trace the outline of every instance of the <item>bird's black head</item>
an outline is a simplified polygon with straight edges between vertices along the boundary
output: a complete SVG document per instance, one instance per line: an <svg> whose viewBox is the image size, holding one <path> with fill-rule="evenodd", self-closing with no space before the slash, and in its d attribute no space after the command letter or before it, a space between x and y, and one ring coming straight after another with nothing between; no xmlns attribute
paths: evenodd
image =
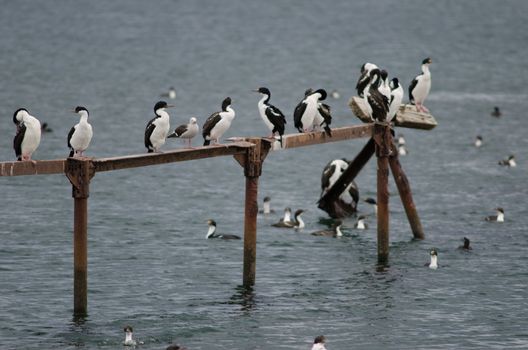
<svg viewBox="0 0 528 350"><path fill-rule="evenodd" d="M432 59L429 57L425 58L422 62L422 64L430 64L432 63Z"/></svg>
<svg viewBox="0 0 528 350"><path fill-rule="evenodd" d="M256 90L253 91L258 92L262 94L270 96L271 94L269 89L265 87L261 87Z"/></svg>
<svg viewBox="0 0 528 350"><path fill-rule="evenodd" d="M397 89L399 86L399 82L398 78L394 77L396 78L394 78L390 81L389 85L392 90Z"/></svg>
<svg viewBox="0 0 528 350"><path fill-rule="evenodd" d="M371 204L376 204L376 200L374 198L370 197L367 198L363 200L366 201L364 202Z"/></svg>
<svg viewBox="0 0 528 350"><path fill-rule="evenodd" d="M386 80L388 76L388 72L387 71L383 69L383 70L380 71L380 75L383 80Z"/></svg>
<svg viewBox="0 0 528 350"><path fill-rule="evenodd" d="M366 216L364 215L360 215L357 219L357 221L364 220L366 219Z"/></svg>
<svg viewBox="0 0 528 350"><path fill-rule="evenodd" d="M133 330L131 326L127 325L124 327L124 332L133 332Z"/></svg>
<svg viewBox="0 0 528 350"><path fill-rule="evenodd" d="M81 112L82 111L86 111L86 113L89 113L87 109L85 107L81 106L77 106L74 111L77 113Z"/></svg>
<svg viewBox="0 0 528 350"><path fill-rule="evenodd" d="M481 135L477 135L476 138L477 139L481 141L483 140L482 136Z"/></svg>
<svg viewBox="0 0 528 350"><path fill-rule="evenodd" d="M327 94L325 90L323 89L319 89L312 93L314 94L318 93L322 96L318 99L321 100L325 100L327 96Z"/></svg>
<svg viewBox="0 0 528 350"><path fill-rule="evenodd" d="M207 221L208 225L213 226L217 227L216 226L216 224L215 220L210 219L208 220Z"/></svg>
<svg viewBox="0 0 528 350"><path fill-rule="evenodd" d="M314 339L314 344L318 344L322 343L324 344L326 340L324 336L322 335L318 336Z"/></svg>
<svg viewBox="0 0 528 350"><path fill-rule="evenodd" d="M154 109L155 113L158 110L163 108L167 108L168 106L168 104L164 101L159 101L155 104Z"/></svg>
<svg viewBox="0 0 528 350"><path fill-rule="evenodd" d="M512 160L516 157L514 155L510 155L508 158L508 160Z"/></svg>
<svg viewBox="0 0 528 350"><path fill-rule="evenodd" d="M18 109L14 112L13 118L13 122L17 125L22 121L20 120L18 120L17 117L18 113L22 111L26 111L24 112L29 113L26 108L20 108Z"/></svg>
<svg viewBox="0 0 528 350"><path fill-rule="evenodd" d="M430 251L430 255L433 256L437 256L437 250L434 248Z"/></svg>
<svg viewBox="0 0 528 350"><path fill-rule="evenodd" d="M466 237L463 238L464 242L464 248L467 248L465 249L469 248L470 244L470 240Z"/></svg>
<svg viewBox="0 0 528 350"><path fill-rule="evenodd" d="M264 197L263 201L266 202L270 202L271 200L271 198L269 196L265 196L267 197Z"/></svg>
<svg viewBox="0 0 528 350"><path fill-rule="evenodd" d="M503 214L504 214L504 209L502 207L498 207L498 208L495 209Z"/></svg>
<svg viewBox="0 0 528 350"><path fill-rule="evenodd" d="M370 80L371 84L375 84L378 80L380 76L381 73L379 69L377 68L375 68L370 71Z"/></svg>
<svg viewBox="0 0 528 350"><path fill-rule="evenodd" d="M300 214L304 213L304 210L300 209L296 211L294 216L296 217L302 215Z"/></svg>
<svg viewBox="0 0 528 350"><path fill-rule="evenodd" d="M228 97L224 99L222 103L222 111L226 111L229 106L231 105L231 99L232 98Z"/></svg>

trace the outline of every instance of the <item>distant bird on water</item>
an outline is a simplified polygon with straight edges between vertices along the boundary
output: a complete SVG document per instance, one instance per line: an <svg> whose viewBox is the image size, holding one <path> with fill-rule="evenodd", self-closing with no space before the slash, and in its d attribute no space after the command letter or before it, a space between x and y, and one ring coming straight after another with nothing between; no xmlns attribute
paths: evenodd
<svg viewBox="0 0 528 350"><path fill-rule="evenodd" d="M168 91L169 92L163 93L159 96L162 97L167 97L171 99L175 99L176 97L176 91L174 87L172 86L171 86Z"/></svg>
<svg viewBox="0 0 528 350"><path fill-rule="evenodd" d="M409 97L410 103L416 106L418 112L422 112L429 113L429 111L423 104L428 95L430 91L431 85L431 74L429 68L429 66L432 62L431 58L427 58L422 61L422 65L421 67L422 73L415 77L411 83L409 87Z"/></svg>
<svg viewBox="0 0 528 350"><path fill-rule="evenodd" d="M397 141L398 145L405 145L406 143L406 141L403 134L399 134L397 137Z"/></svg>
<svg viewBox="0 0 528 350"><path fill-rule="evenodd" d="M505 221L504 210L502 207L499 207L495 209L496 211L496 215L486 217L485 219L486 221L495 222L503 222Z"/></svg>
<svg viewBox="0 0 528 350"><path fill-rule="evenodd" d="M191 117L188 124L184 124L177 127L174 132L168 135L167 138L180 138L186 140L186 143L188 143L188 147L191 148L192 137L193 138L198 134L199 128L196 117Z"/></svg>
<svg viewBox="0 0 528 350"><path fill-rule="evenodd" d="M128 325L124 327L125 336L125 340L123 341L123 345L128 346L136 346L137 344L136 340L133 339L133 328L130 326Z"/></svg>
<svg viewBox="0 0 528 350"><path fill-rule="evenodd" d="M47 122L43 122L45 123L42 123L41 128L41 132L44 133L53 132L53 129L50 128Z"/></svg>
<svg viewBox="0 0 528 350"><path fill-rule="evenodd" d="M341 230L342 224L343 224L341 220L337 220L331 225L333 226L329 229L312 232L311 235L317 236L338 237L342 237L343 235L342 231Z"/></svg>
<svg viewBox="0 0 528 350"><path fill-rule="evenodd" d="M204 139L204 146L210 145L211 141L218 144L218 141L229 128L231 124L235 117L235 112L231 106L231 99L232 98L228 97L223 100L222 105L222 110L218 112L213 113L206 121L203 126L202 131L202 135Z"/></svg>
<svg viewBox="0 0 528 350"><path fill-rule="evenodd" d="M502 114L498 106L495 106L493 111L491 112L491 116L498 118L501 117Z"/></svg>
<svg viewBox="0 0 528 350"><path fill-rule="evenodd" d="M463 240L464 241L463 245L458 247L459 249L468 250L472 250L472 247L470 245L470 240L466 237L464 237Z"/></svg>
<svg viewBox="0 0 528 350"><path fill-rule="evenodd" d="M161 147L165 142L170 129L170 117L166 110L168 108L174 107L173 105L169 105L164 101L158 101L154 107L154 111L156 116L148 122L145 130L144 139L144 143L149 153L155 152L159 152Z"/></svg>
<svg viewBox="0 0 528 350"><path fill-rule="evenodd" d="M431 269L436 269L438 268L438 264L437 262L438 258L438 254L436 249L433 248L430 252L430 263L426 263L425 266L427 266Z"/></svg>
<svg viewBox="0 0 528 350"><path fill-rule="evenodd" d="M167 350L187 350L187 348L176 344L171 344L173 345L169 345L166 349Z"/></svg>
<svg viewBox="0 0 528 350"><path fill-rule="evenodd" d="M339 99L341 95L340 94L337 89L335 89L331 91L331 94L330 94L333 99Z"/></svg>
<svg viewBox="0 0 528 350"><path fill-rule="evenodd" d="M354 224L354 228L359 230L363 230L368 229L368 225L366 222L365 224L366 216L362 215L358 217L356 223Z"/></svg>
<svg viewBox="0 0 528 350"><path fill-rule="evenodd" d="M258 109L261 117L264 122L268 128L271 132L270 136L272 139L277 132L279 135L279 140L282 148L282 137L285 131L286 119L284 115L278 108L268 102L270 101L271 93L269 89L265 87L261 87L252 91L260 93L262 97L258 104Z"/></svg>
<svg viewBox="0 0 528 350"><path fill-rule="evenodd" d="M378 209L378 206L376 201L375 199L371 197L368 197L364 199L364 203L365 202L373 206L374 210L374 212L377 216Z"/></svg>
<svg viewBox="0 0 528 350"><path fill-rule="evenodd" d="M402 156L406 156L408 153L408 151L405 145L403 144L398 144L397 149L398 147L398 155Z"/></svg>
<svg viewBox="0 0 528 350"><path fill-rule="evenodd" d="M395 118L398 111L402 103L404 92L403 88L399 82L398 78L393 78L389 83L390 90L389 111L387 115L387 121L391 121Z"/></svg>
<svg viewBox="0 0 528 350"><path fill-rule="evenodd" d="M323 89L319 89L308 94L304 98L296 107L294 111L294 125L297 130L302 133L305 132L309 132L313 125L316 114L319 108L319 101L325 99L327 95L326 91ZM311 90L307 90L307 94L310 91Z"/></svg>
<svg viewBox="0 0 528 350"><path fill-rule="evenodd" d="M292 228L295 226L295 222L291 220L291 208L287 207L286 207L284 211L284 215L278 222L271 225L271 226L275 227L286 228Z"/></svg>
<svg viewBox="0 0 528 350"><path fill-rule="evenodd" d="M16 133L13 142L14 151L18 161L31 161L31 157L38 147L41 139L41 125L38 119L31 115L29 113L26 108L18 108L13 115L13 120L16 126Z"/></svg>
<svg viewBox="0 0 528 350"><path fill-rule="evenodd" d="M369 83L365 89L363 98L365 102L367 115L374 121L382 122L386 120L389 109L389 99L385 95L380 92L379 87L381 83L380 76L380 70L376 68L371 70Z"/></svg>
<svg viewBox="0 0 528 350"><path fill-rule="evenodd" d="M271 199L269 196L265 196L263 200L263 209L258 212L261 213L265 215L268 215L272 213L275 213L275 210L271 209Z"/></svg>
<svg viewBox="0 0 528 350"><path fill-rule="evenodd" d="M223 239L242 239L238 236L233 234L217 234L216 231L216 223L214 220L210 219L207 222L209 226L208 233L207 231L206 239L216 238Z"/></svg>
<svg viewBox="0 0 528 350"><path fill-rule="evenodd" d="M515 167L517 166L514 155L510 155L507 159L501 160L497 163L502 166Z"/></svg>
<svg viewBox="0 0 528 350"><path fill-rule="evenodd" d="M89 113L86 108L81 106L77 106L72 112L77 113L80 117L80 121L70 129L67 139L67 144L71 151L70 152L69 157L83 156L83 152L87 149L91 141L93 134L92 126L88 121Z"/></svg>
<svg viewBox="0 0 528 350"><path fill-rule="evenodd" d="M483 139L481 135L477 135L474 142L474 146L478 148L480 148L481 147L483 143Z"/></svg>
<svg viewBox="0 0 528 350"><path fill-rule="evenodd" d="M325 344L326 340L324 336L322 335L315 337L311 350L326 350Z"/></svg>
<svg viewBox="0 0 528 350"><path fill-rule="evenodd" d="M367 62L363 64L360 70L361 74L356 85L356 89L359 97L363 97L364 95L365 90L369 83L370 79L370 74L371 70L379 68L378 67L378 66L372 63Z"/></svg>

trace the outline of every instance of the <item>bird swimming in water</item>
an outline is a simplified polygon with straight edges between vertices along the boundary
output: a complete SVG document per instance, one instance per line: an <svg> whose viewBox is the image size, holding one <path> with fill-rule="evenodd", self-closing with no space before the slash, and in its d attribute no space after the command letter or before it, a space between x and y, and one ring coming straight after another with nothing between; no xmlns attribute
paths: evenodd
<svg viewBox="0 0 528 350"><path fill-rule="evenodd" d="M292 228L295 226L295 222L291 220L291 209L287 206L284 211L284 216L278 222L271 225L271 226L275 227L286 228Z"/></svg>
<svg viewBox="0 0 528 350"><path fill-rule="evenodd" d="M354 228L359 230L363 230L368 229L368 225L366 222L365 224L366 216L362 215L358 217L356 223L354 224Z"/></svg>
<svg viewBox="0 0 528 350"><path fill-rule="evenodd" d="M362 66L360 70L361 74L356 85L356 90L358 94L358 96L362 98L370 80L370 72L374 69L378 69L378 66L374 64L367 62L362 65Z"/></svg>
<svg viewBox="0 0 528 350"><path fill-rule="evenodd" d="M459 246L459 249L468 250L472 250L472 247L470 245L470 240L466 237L464 237L463 240L464 242L462 246Z"/></svg>
<svg viewBox="0 0 528 350"><path fill-rule="evenodd" d="M159 152L161 147L165 142L169 132L170 128L170 117L166 110L168 108L174 107L173 105L169 105L164 101L158 101L154 107L154 111L156 116L147 123L145 130L144 139L144 143L149 153L155 152Z"/></svg>
<svg viewBox="0 0 528 350"><path fill-rule="evenodd" d="M275 213L275 210L271 209L271 199L269 196L265 196L263 200L263 210L260 210L259 213L261 213L265 215L268 215L272 213Z"/></svg>
<svg viewBox="0 0 528 350"><path fill-rule="evenodd" d="M187 350L187 348L176 344L171 344L173 345L169 345L166 349L167 350Z"/></svg>
<svg viewBox="0 0 528 350"><path fill-rule="evenodd" d="M293 228L297 229L295 230L300 230L304 228L305 226L305 224L301 216L304 212L304 210L300 209L298 209L294 214L294 220L295 224Z"/></svg>
<svg viewBox="0 0 528 350"><path fill-rule="evenodd" d="M374 209L374 213L377 215L378 208L377 203L375 199L371 197L367 197L369 198L365 198L364 201L365 202L372 205Z"/></svg>
<svg viewBox="0 0 528 350"><path fill-rule="evenodd" d="M174 132L168 135L167 138L178 138L185 139L188 144L188 148L192 148L191 145L192 139L198 134L199 128L196 117L191 117L188 124L184 124L177 127Z"/></svg>
<svg viewBox="0 0 528 350"><path fill-rule="evenodd" d="M426 263L425 265L429 267L431 269L437 269L438 267L437 259L438 257L437 250L433 248L430 252L430 263Z"/></svg>
<svg viewBox="0 0 528 350"><path fill-rule="evenodd" d="M67 144L70 149L69 157L83 156L83 152L87 149L91 141L93 134L92 126L88 121L89 113L86 108L81 106L77 106L72 112L77 113L80 117L80 121L70 129L67 139Z"/></svg>
<svg viewBox="0 0 528 350"><path fill-rule="evenodd" d="M480 148L481 147L483 143L483 139L481 135L477 135L474 142L474 146L478 148Z"/></svg>
<svg viewBox="0 0 528 350"><path fill-rule="evenodd" d="M208 233L207 231L206 239L214 238L225 239L241 239L240 236L235 235L231 234L217 234L216 231L216 223L214 220L210 219L207 222L209 226Z"/></svg>
<svg viewBox="0 0 528 350"><path fill-rule="evenodd" d="M398 147L398 155L402 156L406 156L408 153L408 151L404 144L398 144L397 149Z"/></svg>
<svg viewBox="0 0 528 350"><path fill-rule="evenodd" d="M389 98L380 92L379 88L381 83L380 74L381 74L379 69L376 68L371 70L370 75L370 79L366 88L365 89L363 98L365 103L366 109L366 114L374 121L382 122L386 120L389 109Z"/></svg>
<svg viewBox="0 0 528 350"><path fill-rule="evenodd" d="M338 237L342 237L343 235L342 231L341 230L342 224L343 224L341 220L337 220L331 225L333 226L329 229L312 232L311 235L317 236Z"/></svg>
<svg viewBox="0 0 528 350"><path fill-rule="evenodd" d="M514 155L510 155L507 159L501 160L498 163L499 165L511 167L516 167L517 163L516 165L515 157Z"/></svg>
<svg viewBox="0 0 528 350"><path fill-rule="evenodd" d="M491 112L491 116L498 118L501 117L502 114L498 106L495 106L493 111Z"/></svg>
<svg viewBox="0 0 528 350"><path fill-rule="evenodd" d="M163 93L159 96L162 97L167 97L171 99L175 99L176 97L176 91L174 87L172 86L171 86L168 91L169 92Z"/></svg>
<svg viewBox="0 0 528 350"><path fill-rule="evenodd" d="M49 126L47 122L43 122L45 123L42 123L41 127L41 131L42 133L46 133L53 132L53 131Z"/></svg>
<svg viewBox="0 0 528 350"><path fill-rule="evenodd" d="M13 120L16 126L16 133L13 142L14 151L18 161L31 161L31 157L38 147L40 143L42 130L39 120L33 116L29 114L28 110L24 108L18 108L13 115Z"/></svg>
<svg viewBox="0 0 528 350"><path fill-rule="evenodd" d="M398 78L394 78L389 82L390 94L389 107L389 111L387 115L387 121L391 121L395 118L398 111L402 103L404 92L403 88L399 82Z"/></svg>
<svg viewBox="0 0 528 350"><path fill-rule="evenodd" d="M307 94L304 98L296 107L294 111L294 125L297 130L302 133L305 132L309 132L313 126L315 117L318 111L319 107L319 101L325 99L327 95L325 89L320 89ZM309 92L310 90L305 91Z"/></svg>
<svg viewBox="0 0 528 350"><path fill-rule="evenodd" d="M128 325L124 327L125 337L125 341L124 339L123 345L128 346L136 346L137 344L136 340L133 339L133 330L131 326Z"/></svg>
<svg viewBox="0 0 528 350"><path fill-rule="evenodd" d="M428 95L430 91L431 85L431 74L429 68L430 64L432 63L432 59L428 57L422 61L422 65L421 67L422 73L415 77L411 83L409 87L409 99L411 104L416 106L418 112L422 112L429 113L429 111L423 104Z"/></svg>
<svg viewBox="0 0 528 350"><path fill-rule="evenodd" d="M216 144L218 144L218 141L229 128L231 124L235 117L235 112L231 106L231 99L232 98L228 97L223 100L222 105L222 110L218 112L213 113L206 121L203 126L202 131L202 135L204 139L204 146L209 146L212 140Z"/></svg>
<svg viewBox="0 0 528 350"><path fill-rule="evenodd" d="M404 134L399 134L397 137L397 143L398 145L402 144L400 145L405 145L406 143L406 141L403 135Z"/></svg>
<svg viewBox="0 0 528 350"><path fill-rule="evenodd" d="M322 335L315 337L311 350L326 350L325 344L326 340L324 336Z"/></svg>
<svg viewBox="0 0 528 350"><path fill-rule="evenodd" d="M486 221L495 222L503 222L505 221L504 210L502 207L498 207L494 210L496 210L496 215L486 217L485 219Z"/></svg>
<svg viewBox="0 0 528 350"><path fill-rule="evenodd" d="M330 96L334 99L338 99L340 98L340 94L337 89L333 89L331 92Z"/></svg>
<svg viewBox="0 0 528 350"><path fill-rule="evenodd" d="M262 97L258 104L258 109L261 117L264 122L268 128L271 132L271 138L275 137L275 133L279 133L279 140L282 148L282 137L285 131L286 119L283 113L275 106L270 104L269 102L271 95L270 90L264 87L261 87L252 91L260 93Z"/></svg>

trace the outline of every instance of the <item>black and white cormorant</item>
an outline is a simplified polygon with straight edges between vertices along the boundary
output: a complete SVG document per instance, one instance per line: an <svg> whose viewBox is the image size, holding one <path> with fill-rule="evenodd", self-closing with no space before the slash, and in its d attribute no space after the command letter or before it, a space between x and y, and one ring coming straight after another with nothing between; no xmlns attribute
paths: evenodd
<svg viewBox="0 0 528 350"><path fill-rule="evenodd" d="M491 112L491 116L498 118L501 117L502 114L499 107L497 106L495 106L493 111Z"/></svg>
<svg viewBox="0 0 528 350"><path fill-rule="evenodd" d="M429 113L429 111L423 104L428 95L430 91L431 85L431 74L429 68L429 66L432 62L431 58L427 58L422 61L422 65L421 67L422 73L415 77L411 83L409 87L409 97L410 103L416 106L418 112L422 112Z"/></svg>
<svg viewBox="0 0 528 350"><path fill-rule="evenodd" d="M265 196L263 200L263 209L258 212L265 215L268 215L276 212L274 211L276 210L271 209L271 199L269 196Z"/></svg>
<svg viewBox="0 0 528 350"><path fill-rule="evenodd" d="M430 252L430 262L425 264L425 266L427 266L431 269L436 269L438 268L438 264L437 259L438 261L438 255L437 250L433 248Z"/></svg>
<svg viewBox="0 0 528 350"><path fill-rule="evenodd" d="M336 159L331 161L327 164L323 170L321 177L321 192L320 197L322 197L333 187L335 183L349 166L349 162L345 159ZM359 192L356 184L353 180L345 189L340 195L339 197L344 203L349 205L355 209L357 207L357 203L359 199Z"/></svg>
<svg viewBox="0 0 528 350"><path fill-rule="evenodd" d="M504 210L502 207L499 207L495 209L496 211L496 215L486 217L485 219L486 221L497 222L503 222L505 221Z"/></svg>
<svg viewBox="0 0 528 350"><path fill-rule="evenodd" d="M89 112L85 107L81 106L77 106L72 112L77 113L80 117L80 121L70 129L67 140L67 144L70 149L69 157L83 156L83 152L87 149L91 141L93 134L92 126L88 123Z"/></svg>
<svg viewBox="0 0 528 350"><path fill-rule="evenodd" d="M399 82L398 78L393 78L389 84L390 90L389 111L387 117L387 121L391 121L395 118L398 111L402 103L404 92L403 88Z"/></svg>
<svg viewBox="0 0 528 350"><path fill-rule="evenodd" d="M391 96L391 89L389 85L388 74L387 70L382 69L381 71L380 69L380 81L378 89L390 102Z"/></svg>
<svg viewBox="0 0 528 350"><path fill-rule="evenodd" d="M510 155L507 159L500 160L498 163L499 165L511 167L516 167L517 163L516 165L515 157L514 155Z"/></svg>
<svg viewBox="0 0 528 350"><path fill-rule="evenodd" d="M258 104L258 109L261 117L264 122L268 128L271 132L272 139L276 133L278 133L281 146L282 148L282 137L285 131L286 119L283 113L275 106L270 104L269 102L271 95L270 90L264 86L252 91L261 93L262 97Z"/></svg>
<svg viewBox="0 0 528 350"><path fill-rule="evenodd" d="M191 148L192 137L193 138L198 134L199 128L196 117L191 117L188 124L184 124L177 127L174 132L168 135L167 138L180 138L186 140L185 142L188 143L188 147Z"/></svg>
<svg viewBox="0 0 528 350"><path fill-rule="evenodd" d="M325 344L326 340L324 336L322 335L318 336L314 339L314 341L311 350L326 350Z"/></svg>
<svg viewBox="0 0 528 350"><path fill-rule="evenodd" d="M354 228L359 230L363 230L368 229L368 225L366 222L365 224L366 216L362 215L360 215L357 219L356 223L354 224Z"/></svg>
<svg viewBox="0 0 528 350"><path fill-rule="evenodd" d="M284 228L292 228L294 227L296 223L295 222L291 220L291 208L287 207L286 207L284 211L284 215L278 222L271 225L271 226L275 227Z"/></svg>
<svg viewBox="0 0 528 350"><path fill-rule="evenodd" d="M474 146L478 148L480 148L482 146L483 142L483 137L481 135L477 135L474 142Z"/></svg>
<svg viewBox="0 0 528 350"><path fill-rule="evenodd" d="M313 125L316 130L322 127L327 135L331 137L332 135L330 125L332 121L331 111L331 107L327 104L320 102L323 98L322 97L318 103L317 111L315 115Z"/></svg>
<svg viewBox="0 0 528 350"><path fill-rule="evenodd" d="M389 98L380 92L379 87L381 82L380 77L380 70L376 68L371 70L369 83L365 89L363 98L365 102L367 115L374 121L382 122L385 121L389 110Z"/></svg>
<svg viewBox="0 0 528 350"><path fill-rule="evenodd" d="M300 132L308 132L312 129L314 122L315 117L318 112L319 106L319 101L325 99L327 95L325 89L320 89L315 91L314 91L306 96L304 98L296 107L294 111L294 125L296 129Z"/></svg>
<svg viewBox="0 0 528 350"><path fill-rule="evenodd" d="M216 223L214 220L210 219L207 222L209 226L208 231L206 237L206 239L216 238L223 239L242 239L238 236L233 234L217 234L216 231Z"/></svg>
<svg viewBox="0 0 528 350"><path fill-rule="evenodd" d="M26 108L18 108L13 115L13 120L16 126L16 133L13 141L13 145L17 159L20 161L31 161L31 157L40 144L41 136L41 125L38 119L30 115Z"/></svg>
<svg viewBox="0 0 528 350"><path fill-rule="evenodd" d="M293 228L294 228L297 230L303 229L305 226L305 224L301 216L304 212L304 210L302 209L298 209L294 214L294 220L295 224Z"/></svg>
<svg viewBox="0 0 528 350"><path fill-rule="evenodd" d="M362 65L360 70L361 74L356 85L356 89L359 97L363 97L366 87L367 87L370 80L370 74L371 70L379 68L378 67L378 66L374 64L367 62Z"/></svg>
<svg viewBox="0 0 528 350"><path fill-rule="evenodd" d="M338 237L342 237L343 235L342 231L341 230L342 224L343 224L341 220L337 220L331 225L333 226L329 229L312 232L311 235L317 236Z"/></svg>
<svg viewBox="0 0 528 350"><path fill-rule="evenodd" d="M466 250L472 250L472 247L470 245L470 240L466 237L464 237L463 240L463 245L458 247L459 249Z"/></svg>
<svg viewBox="0 0 528 350"><path fill-rule="evenodd" d="M149 153L155 152L159 152L160 148L165 142L168 134L170 130L170 117L166 110L166 109L174 106L168 104L164 101L158 101L154 107L155 117L149 121L146 127L145 131L144 140L145 146Z"/></svg>
<svg viewBox="0 0 528 350"><path fill-rule="evenodd" d="M136 346L137 344L136 340L133 339L133 330L131 326L128 325L124 327L125 336L125 340L123 341L123 345L128 346Z"/></svg>
<svg viewBox="0 0 528 350"><path fill-rule="evenodd" d="M202 131L202 135L204 139L204 146L210 145L211 141L218 144L218 141L229 128L231 124L235 117L235 112L231 106L231 99L232 98L228 97L223 100L222 105L222 110L218 112L213 113L206 121L203 126Z"/></svg>

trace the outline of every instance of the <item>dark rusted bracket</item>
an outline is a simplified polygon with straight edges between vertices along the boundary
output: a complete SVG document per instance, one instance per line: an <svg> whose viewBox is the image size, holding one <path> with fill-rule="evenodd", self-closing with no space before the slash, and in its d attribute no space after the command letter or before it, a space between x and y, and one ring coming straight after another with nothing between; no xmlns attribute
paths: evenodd
<svg viewBox="0 0 528 350"><path fill-rule="evenodd" d="M89 198L89 185L90 181L95 174L95 168L90 158L68 158L65 165L65 175L69 180L72 185L72 198Z"/></svg>
<svg viewBox="0 0 528 350"><path fill-rule="evenodd" d="M265 139L259 138L249 138L245 140L255 145L255 147L252 147L247 150L246 154L240 154L234 155L235 160L244 168L244 175L247 177L260 177L262 173L262 166L265 159L271 148L272 143Z"/></svg>

